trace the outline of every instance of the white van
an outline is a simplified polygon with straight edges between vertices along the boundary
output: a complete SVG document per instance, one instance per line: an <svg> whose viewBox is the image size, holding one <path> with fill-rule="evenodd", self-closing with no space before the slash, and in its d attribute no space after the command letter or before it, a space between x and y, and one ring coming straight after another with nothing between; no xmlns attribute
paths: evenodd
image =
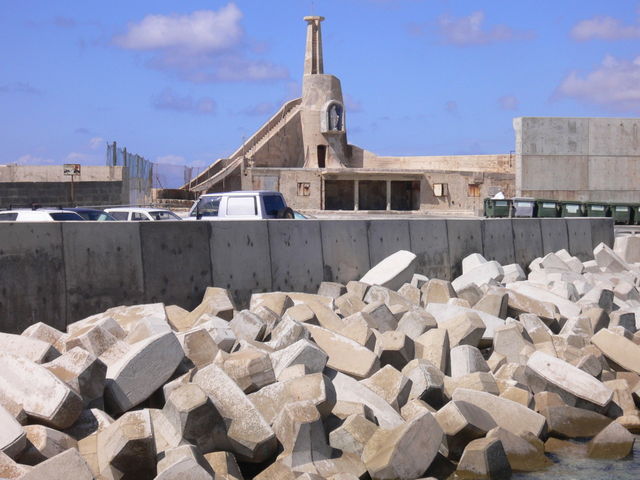
<svg viewBox="0 0 640 480"><path fill-rule="evenodd" d="M288 207L284 198L281 193L274 191L236 191L232 192L205 194L195 201L185 220L211 220L234 219L245 219L294 218L294 211Z"/></svg>

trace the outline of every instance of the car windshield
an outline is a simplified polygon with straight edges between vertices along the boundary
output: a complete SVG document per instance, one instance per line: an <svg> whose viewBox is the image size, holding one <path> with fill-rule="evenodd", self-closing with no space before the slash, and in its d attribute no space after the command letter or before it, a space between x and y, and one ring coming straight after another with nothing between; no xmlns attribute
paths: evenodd
<svg viewBox="0 0 640 480"><path fill-rule="evenodd" d="M175 220L181 220L181 218L177 215L172 212L168 211L160 210L158 211L150 211L148 212L151 217L156 221Z"/></svg>
<svg viewBox="0 0 640 480"><path fill-rule="evenodd" d="M80 221L85 219L83 218L77 214L72 212L51 212L49 214L53 220L58 221Z"/></svg>
<svg viewBox="0 0 640 480"><path fill-rule="evenodd" d="M87 211L76 212L86 220L95 221L113 221L114 219L113 217L105 212L96 210L94 211L89 210Z"/></svg>
<svg viewBox="0 0 640 480"><path fill-rule="evenodd" d="M222 197L218 196L216 197L204 197L199 200L196 208L191 211L190 216L218 216L219 208Z"/></svg>
<svg viewBox="0 0 640 480"><path fill-rule="evenodd" d="M265 210L265 213L270 216L276 216L281 209L285 208L284 202L281 196L277 195L264 195L263 198Z"/></svg>
<svg viewBox="0 0 640 480"><path fill-rule="evenodd" d="M117 220L122 220L126 221L128 218L128 211L113 211L108 213L112 216Z"/></svg>

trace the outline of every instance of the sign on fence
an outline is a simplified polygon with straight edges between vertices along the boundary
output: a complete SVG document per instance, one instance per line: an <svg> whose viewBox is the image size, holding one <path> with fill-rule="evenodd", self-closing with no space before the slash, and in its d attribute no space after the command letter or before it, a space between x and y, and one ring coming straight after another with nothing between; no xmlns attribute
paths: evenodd
<svg viewBox="0 0 640 480"><path fill-rule="evenodd" d="M81 165L79 164L64 164L63 167L63 171L65 176L79 176L81 173Z"/></svg>

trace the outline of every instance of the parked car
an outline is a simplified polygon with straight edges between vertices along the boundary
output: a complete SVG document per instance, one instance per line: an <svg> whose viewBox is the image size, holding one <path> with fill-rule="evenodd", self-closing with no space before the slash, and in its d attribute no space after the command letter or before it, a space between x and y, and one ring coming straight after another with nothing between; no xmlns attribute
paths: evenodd
<svg viewBox="0 0 640 480"><path fill-rule="evenodd" d="M192 206L186 219L193 220L251 219L294 218L294 211L288 207L282 194L274 191L236 191L232 192L205 194L198 198Z"/></svg>
<svg viewBox="0 0 640 480"><path fill-rule="evenodd" d="M91 208L81 207L74 207L72 208L64 208L64 210L69 211L75 212L86 220L93 221L115 221L116 219L111 215L103 210Z"/></svg>
<svg viewBox="0 0 640 480"><path fill-rule="evenodd" d="M107 208L104 210L117 220L126 221L168 221L181 220L183 219L170 210L156 208L133 207L115 207L111 208Z"/></svg>
<svg viewBox="0 0 640 480"><path fill-rule="evenodd" d="M84 221L84 218L77 213L60 209L46 208L19 208L0 211L0 221L27 222L43 222L66 221Z"/></svg>

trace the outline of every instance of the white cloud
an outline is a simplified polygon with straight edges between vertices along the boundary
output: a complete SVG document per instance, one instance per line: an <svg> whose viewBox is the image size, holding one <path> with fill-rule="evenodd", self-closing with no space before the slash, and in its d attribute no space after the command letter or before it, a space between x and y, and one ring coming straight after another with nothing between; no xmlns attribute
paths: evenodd
<svg viewBox="0 0 640 480"><path fill-rule="evenodd" d="M185 165L187 162L185 158L181 156L177 155L171 154L159 157L156 157L154 163L158 164L173 165Z"/></svg>
<svg viewBox="0 0 640 480"><path fill-rule="evenodd" d="M115 44L125 49L142 50L176 49L197 52L207 52L227 49L239 42L243 34L239 22L242 17L242 13L235 4L231 3L217 11L205 10L196 11L186 15L149 15L136 24L129 24L127 32L120 36L114 38Z"/></svg>
<svg viewBox="0 0 640 480"><path fill-rule="evenodd" d="M15 162L19 165L49 165L57 163L54 160L46 158L34 156L30 154L26 154L19 157Z"/></svg>
<svg viewBox="0 0 640 480"><path fill-rule="evenodd" d="M556 92L555 97L569 97L604 106L617 111L632 111L640 114L640 55L632 60L617 59L612 56L606 56L601 65L596 69L582 77L577 71L571 72L562 82Z"/></svg>
<svg viewBox="0 0 640 480"><path fill-rule="evenodd" d="M89 140L89 146L92 150L96 150L105 146L106 146L106 143L104 139L100 137L94 137Z"/></svg>
<svg viewBox="0 0 640 480"><path fill-rule="evenodd" d="M166 88L157 95L152 97L152 104L155 108L163 110L171 110L179 112L195 113L200 114L214 114L216 110L216 103L211 97L204 97L196 99L188 95L182 96L176 93L171 88Z"/></svg>
<svg viewBox="0 0 640 480"><path fill-rule="evenodd" d="M13 82L0 85L0 93L21 93L31 95L40 95L42 92L32 86L28 83L24 82Z"/></svg>
<svg viewBox="0 0 640 480"><path fill-rule="evenodd" d="M438 20L439 32L445 43L459 46L478 45L501 42L530 36L530 34L523 32L518 32L505 25L496 25L490 28L484 27L485 14L481 11L477 11L465 17L458 18L454 18L448 15L441 16Z"/></svg>
<svg viewBox="0 0 640 480"><path fill-rule="evenodd" d="M512 95L507 95L499 98L498 101L499 107L503 110L509 111L513 111L518 110L519 102L518 98Z"/></svg>
<svg viewBox="0 0 640 480"><path fill-rule="evenodd" d="M216 10L201 10L183 15L149 15L137 23L129 24L127 31L122 35L114 37L112 42L118 47L131 50L152 52L147 65L156 69L176 74L184 80L196 83L214 82L261 81L288 78L288 69L264 61L248 58L249 48L250 43L246 38L240 23L242 12L233 2Z"/></svg>
<svg viewBox="0 0 640 480"><path fill-rule="evenodd" d="M575 40L584 41L594 39L615 40L640 38L640 25L624 25L620 20L606 16L601 16L581 21L572 28L571 35Z"/></svg>

